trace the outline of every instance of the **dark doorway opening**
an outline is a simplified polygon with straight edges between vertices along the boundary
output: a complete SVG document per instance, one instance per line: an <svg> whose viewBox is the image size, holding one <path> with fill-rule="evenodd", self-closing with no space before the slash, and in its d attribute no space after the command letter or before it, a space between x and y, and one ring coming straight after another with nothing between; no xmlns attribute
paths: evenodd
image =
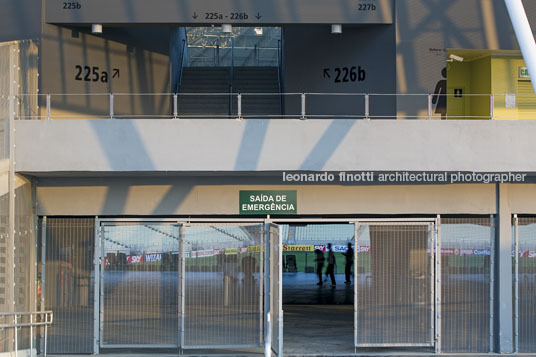
<svg viewBox="0 0 536 357"><path fill-rule="evenodd" d="M353 245L355 231L354 224L329 223L327 224L281 225L283 250L283 297L284 329L283 347L285 353L354 353L354 302L353 265L350 270L351 274L350 283L345 283L346 254L349 242ZM325 274L330 262L328 244L331 244L334 277L336 285L332 285L331 277ZM324 257L321 279L323 285L318 285L319 281L318 273L319 254Z"/></svg>

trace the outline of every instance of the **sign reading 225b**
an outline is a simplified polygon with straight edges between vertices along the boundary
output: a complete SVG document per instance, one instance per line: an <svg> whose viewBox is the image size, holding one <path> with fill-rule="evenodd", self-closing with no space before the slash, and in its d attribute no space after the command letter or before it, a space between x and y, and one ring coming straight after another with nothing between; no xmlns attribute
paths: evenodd
<svg viewBox="0 0 536 357"><path fill-rule="evenodd" d="M274 191L265 190L261 191L239 191L239 212L243 215L255 215L278 214L297 214L297 195L296 191Z"/></svg>

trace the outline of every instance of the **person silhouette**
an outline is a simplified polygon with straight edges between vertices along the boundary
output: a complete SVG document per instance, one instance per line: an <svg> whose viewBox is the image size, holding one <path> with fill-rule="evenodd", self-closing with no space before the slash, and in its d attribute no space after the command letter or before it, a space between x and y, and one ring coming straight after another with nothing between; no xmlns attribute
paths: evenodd
<svg viewBox="0 0 536 357"><path fill-rule="evenodd" d="M336 283L334 274L335 264L335 257L333 252L331 243L328 243L327 247L328 251L328 265L325 273L327 278L327 276L329 276L331 280L331 285L334 289L336 287Z"/></svg>
<svg viewBox="0 0 536 357"><path fill-rule="evenodd" d="M318 279L318 281L317 285L323 285L322 278L322 272L325 259L323 252L319 249L315 249L315 259L317 271Z"/></svg>
<svg viewBox="0 0 536 357"><path fill-rule="evenodd" d="M345 264L346 262L345 269L345 284L351 284L351 269L353 264L354 256L354 251L351 243L348 243L346 252L342 254L345 256Z"/></svg>
<svg viewBox="0 0 536 357"><path fill-rule="evenodd" d="M441 72L444 79L442 79L437 82L432 100L432 104L436 104L435 111L436 114L440 114L442 120L446 119L447 105L447 83L446 79L447 75L447 70L445 66Z"/></svg>

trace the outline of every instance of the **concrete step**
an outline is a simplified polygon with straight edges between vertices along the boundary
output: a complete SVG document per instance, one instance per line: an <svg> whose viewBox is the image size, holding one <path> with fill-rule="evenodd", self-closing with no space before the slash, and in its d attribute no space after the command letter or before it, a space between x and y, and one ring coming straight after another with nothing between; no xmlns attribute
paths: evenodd
<svg viewBox="0 0 536 357"><path fill-rule="evenodd" d="M186 67L183 71L181 93L220 93L224 94L215 96L191 95L179 97L178 107L179 115L229 115L229 97L225 94L229 92L230 77L231 69L227 67ZM233 71L233 93L279 93L278 72L276 67L235 67ZM244 96L242 103L242 114L247 115L275 115L280 114L280 99L278 95L270 96ZM236 96L231 98L231 113L236 113L237 101Z"/></svg>

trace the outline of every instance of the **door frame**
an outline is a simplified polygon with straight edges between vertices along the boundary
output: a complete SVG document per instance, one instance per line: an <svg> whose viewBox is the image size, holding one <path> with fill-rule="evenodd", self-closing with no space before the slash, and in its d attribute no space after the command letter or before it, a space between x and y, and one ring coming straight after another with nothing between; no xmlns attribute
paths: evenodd
<svg viewBox="0 0 536 357"><path fill-rule="evenodd" d="M440 302L441 290L441 261L440 217L435 218L407 219L388 218L368 219L354 220L354 227L355 231L354 236L354 348L371 347L434 347L436 353L440 351L441 308ZM358 296L357 255L358 237L360 225L371 225L376 223L386 225L409 224L419 226L428 226L428 245L427 249L430 249L429 265L430 269L430 330L431 336L430 343L358 343Z"/></svg>
<svg viewBox="0 0 536 357"><path fill-rule="evenodd" d="M267 246L266 235L266 226L263 220L237 220L233 221L229 220L224 220L218 221L210 220L190 220L187 222L181 222L176 224L179 229L179 279L181 286L179 290L179 345L180 349L200 349L233 348L237 349L244 348L257 348L263 346L263 332L264 313L263 304L260 304L259 315L261 316L260 323L261 332L259 335L259 344L239 345L187 345L184 338L185 328L184 322L185 310L185 290L186 279L185 260L184 235L185 235L184 228L195 226L202 226L222 224L226 224L238 226L242 225L257 226L261 227L262 236L261 239L261 245ZM265 261L268 262L265 258L263 254L259 254L261 258L260 265L264 269L260 275L259 290L259 296L262 302L265 293L264 288L265 273L264 275Z"/></svg>
<svg viewBox="0 0 536 357"><path fill-rule="evenodd" d="M157 224L161 223L175 226L178 230L179 240L177 248L180 255L182 247L181 240L181 228L188 225L219 224L227 223L232 224L253 224L266 225L266 219L212 219L208 218L198 219L170 218L100 218L96 215L95 220L95 251L93 263L94 265L94 327L93 325L94 339L93 348L94 354L99 354L101 348L109 349L132 348L140 349L151 348L177 348L182 350L184 346L184 321L183 317L184 305L184 298L183 294L185 279L181 279L181 272L184 271L184 259L179 258L179 263L177 271L180 286L178 290L178 308L177 315L178 321L177 344L112 344L114 345L103 344L104 314L103 308L104 304L104 294L102 285L104 281L104 259L103 228L108 225L113 225L119 223L144 224ZM232 347L234 346L186 346L189 348L215 348Z"/></svg>
<svg viewBox="0 0 536 357"><path fill-rule="evenodd" d="M175 220L169 219L100 219L96 217L95 225L98 236L96 235L95 244L97 249L95 251L95 290L95 315L98 315L98 319L95 320L94 331L96 338L97 352L100 348L111 349L134 348L138 349L155 348L180 348L180 340L178 339L176 344L103 344L104 326L104 273L105 263L104 246L103 242L104 238L104 226L113 226L117 223L136 223L141 224L145 222L148 224L153 224L164 223L176 227ZM180 250L179 241L176 249ZM180 319L178 325L180 330Z"/></svg>
<svg viewBox="0 0 536 357"><path fill-rule="evenodd" d="M94 288L94 353L99 355L101 347L108 348L113 348L113 346L101 346L101 325L103 321L101 313L101 300L103 296L101 289L101 283L104 260L102 256L102 223L140 223L144 222L151 223L167 223L179 226L185 224L222 223L237 224L241 223L252 224L262 224L266 227L270 224L278 225L293 223L315 223L319 224L336 223L343 223L354 224L354 248L356 245L358 224L362 223L393 222L402 222L433 223L434 259L435 263L432 268L434 275L434 303L432 307L432 314L434 318L433 329L435 333L434 344L436 353L441 351L441 311L440 307L441 285L441 255L436 253L441 251L440 215L435 218L369 218L365 219L353 218L270 218L269 214L266 218L138 218L101 218L95 215L95 250L94 267L95 271ZM270 301L271 291L266 289L270 273L264 270L264 287L263 296L265 304L264 339L265 353L271 350L271 329L275 328L266 320L267 315L266 308ZM281 316L279 323L281 341L279 350L283 352L283 328L282 299L279 301ZM357 314L357 287L354 283L354 316ZM260 254L264 259L264 269L269 263L269 249L265 249L265 255ZM178 342L176 347L182 349L181 331L178 331ZM264 245L268 248L269 240L265 230ZM357 333L357 321L354 317L354 337ZM169 346L147 345L148 348L168 347ZM282 267L280 263L280 284L282 284ZM354 262L356 262L357 249L354 249ZM135 345L134 348L144 348L144 345ZM354 280L357 271L354 264ZM181 329L180 320L179 321L179 330ZM278 241L281 245L281 236Z"/></svg>

